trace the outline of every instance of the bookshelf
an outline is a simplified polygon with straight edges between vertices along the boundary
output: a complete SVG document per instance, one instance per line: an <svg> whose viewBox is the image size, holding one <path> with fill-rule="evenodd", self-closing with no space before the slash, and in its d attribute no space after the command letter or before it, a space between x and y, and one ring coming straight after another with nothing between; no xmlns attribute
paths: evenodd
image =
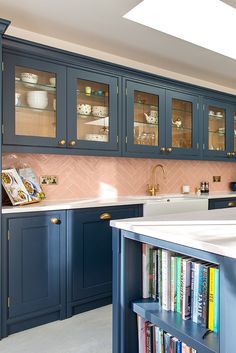
<svg viewBox="0 0 236 353"><path fill-rule="evenodd" d="M189 346L194 348L199 353L232 353L235 348L236 304L236 259L182 245L177 244L149 236L113 228L113 353L138 353L137 318L137 314L146 320L158 326L162 329L184 342ZM142 299L142 242L160 248L164 249L217 265L220 271L220 305L219 312L220 318L219 331L217 334L212 332L203 338L206 328L189 320L183 320L179 313L163 310L156 301L149 299Z"/></svg>

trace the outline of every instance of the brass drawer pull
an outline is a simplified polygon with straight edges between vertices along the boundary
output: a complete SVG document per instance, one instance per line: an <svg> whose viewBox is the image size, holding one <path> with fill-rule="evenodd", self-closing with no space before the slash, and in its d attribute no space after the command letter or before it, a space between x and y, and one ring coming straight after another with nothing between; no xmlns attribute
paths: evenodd
<svg viewBox="0 0 236 353"><path fill-rule="evenodd" d="M111 219L111 215L108 213L102 213L99 218L102 220L106 220Z"/></svg>
<svg viewBox="0 0 236 353"><path fill-rule="evenodd" d="M58 142L60 146L61 144L62 146L66 144L66 141L65 140L61 140Z"/></svg>
<svg viewBox="0 0 236 353"><path fill-rule="evenodd" d="M161 147L160 150L161 152L165 152L166 150L166 148L165 147Z"/></svg>
<svg viewBox="0 0 236 353"><path fill-rule="evenodd" d="M168 153L171 153L172 151L172 147L171 149L170 147L166 149Z"/></svg>
<svg viewBox="0 0 236 353"><path fill-rule="evenodd" d="M54 224L60 224L60 219L56 218L51 218L51 223Z"/></svg>
<svg viewBox="0 0 236 353"><path fill-rule="evenodd" d="M228 202L227 206L230 207L234 207L234 202Z"/></svg>
<svg viewBox="0 0 236 353"><path fill-rule="evenodd" d="M231 157L231 152L227 152L227 157Z"/></svg>

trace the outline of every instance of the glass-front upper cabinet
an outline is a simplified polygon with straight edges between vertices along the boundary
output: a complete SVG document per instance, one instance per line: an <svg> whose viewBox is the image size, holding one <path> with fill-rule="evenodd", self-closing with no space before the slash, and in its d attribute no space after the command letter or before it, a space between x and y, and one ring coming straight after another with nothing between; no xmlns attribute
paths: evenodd
<svg viewBox="0 0 236 353"><path fill-rule="evenodd" d="M176 155L180 154L183 155L195 155L199 153L199 108L198 97L192 95L184 94L172 91L167 91L166 96L166 112L167 110L166 118L167 116L166 123L167 123L166 132L167 136L166 151L167 154Z"/></svg>
<svg viewBox="0 0 236 353"><path fill-rule="evenodd" d="M231 119L233 122L233 114L228 104L213 100L205 100L203 104L204 118L204 140L203 151L204 155L224 157L226 158L231 157L230 153L234 152L233 151L231 135L231 130L230 126L234 127L231 123Z"/></svg>
<svg viewBox="0 0 236 353"><path fill-rule="evenodd" d="M76 69L68 69L68 82L67 80L68 94L67 98L68 104L68 140L69 146L75 148L105 150L118 150L119 143L118 138L118 123L117 119L118 113L118 78L89 71Z"/></svg>
<svg viewBox="0 0 236 353"><path fill-rule="evenodd" d="M4 70L3 83L4 87L3 94L3 106L4 112L3 123L4 127L3 138L3 144L20 145L42 146L63 147L66 143L66 122L65 81L66 73L64 68L60 66L44 62L11 55L6 55L4 59Z"/></svg>
<svg viewBox="0 0 236 353"><path fill-rule="evenodd" d="M126 81L126 116L127 120L126 124L126 151L133 152L152 154L162 153L165 145L165 123L164 119L165 109L165 94L163 89L150 85L146 85L131 81Z"/></svg>
<svg viewBox="0 0 236 353"><path fill-rule="evenodd" d="M234 157L236 154L236 108L233 114L234 127L233 128L233 137L234 135L233 140L234 140L233 147L233 151L235 154L233 155L232 153L232 157Z"/></svg>

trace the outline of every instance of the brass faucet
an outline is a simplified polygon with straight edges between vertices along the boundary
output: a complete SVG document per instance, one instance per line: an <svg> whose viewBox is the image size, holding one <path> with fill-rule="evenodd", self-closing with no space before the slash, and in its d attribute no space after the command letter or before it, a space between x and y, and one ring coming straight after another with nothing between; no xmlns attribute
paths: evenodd
<svg viewBox="0 0 236 353"><path fill-rule="evenodd" d="M161 168L163 173L164 178L165 180L166 176L165 170L163 165L159 164L158 164L154 166L153 165L151 172L152 184L150 188L150 184L147 184L147 192L150 193L151 196L155 196L156 194L159 190L159 184L156 183L156 171L159 166Z"/></svg>

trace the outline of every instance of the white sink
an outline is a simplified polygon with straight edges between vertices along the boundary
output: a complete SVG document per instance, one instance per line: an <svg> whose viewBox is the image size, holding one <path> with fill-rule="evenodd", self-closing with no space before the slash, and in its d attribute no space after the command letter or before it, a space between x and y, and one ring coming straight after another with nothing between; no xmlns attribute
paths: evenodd
<svg viewBox="0 0 236 353"><path fill-rule="evenodd" d="M166 215L167 214L179 213L195 211L199 211L208 210L208 199L202 199L192 196L188 196L182 195L184 196L165 197L167 196L161 197L148 197L145 199L146 201L143 207L143 216L147 216Z"/></svg>

